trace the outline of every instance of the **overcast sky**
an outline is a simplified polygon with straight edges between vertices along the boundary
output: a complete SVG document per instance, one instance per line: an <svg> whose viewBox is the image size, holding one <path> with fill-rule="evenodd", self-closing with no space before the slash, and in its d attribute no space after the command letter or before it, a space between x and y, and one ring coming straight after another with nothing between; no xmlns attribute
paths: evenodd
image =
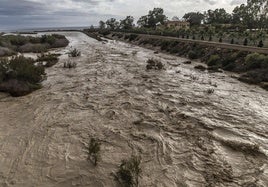
<svg viewBox="0 0 268 187"><path fill-rule="evenodd" d="M133 15L137 20L141 15L146 15L149 10L155 7L159 7L164 8L165 13L170 19L174 16L182 17L186 12L195 11L200 11L202 12L209 9L213 9L221 7L226 9L228 12L232 12L233 8L238 5L246 2L246 0L0 0L0 30L25 28L52 27L59 27L82 26L97 25L99 20L105 20L108 18L113 17L120 19L128 15Z"/></svg>

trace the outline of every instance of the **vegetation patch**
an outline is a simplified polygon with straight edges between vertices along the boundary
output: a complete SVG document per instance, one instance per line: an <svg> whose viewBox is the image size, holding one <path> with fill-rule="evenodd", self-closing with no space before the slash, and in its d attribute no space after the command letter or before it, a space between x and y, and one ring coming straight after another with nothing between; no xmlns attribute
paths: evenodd
<svg viewBox="0 0 268 187"><path fill-rule="evenodd" d="M63 68L69 68L67 69L76 68L77 65L76 62L72 62L68 61L69 62L64 62Z"/></svg>
<svg viewBox="0 0 268 187"><path fill-rule="evenodd" d="M139 183L139 179L141 176L141 174L142 170L140 166L141 162L141 157L136 156L132 156L130 159L126 160L122 160L118 170L114 175L114 179L121 185L125 187L138 187Z"/></svg>
<svg viewBox="0 0 268 187"><path fill-rule="evenodd" d="M205 71L207 68L204 66L202 65L198 65L193 68L197 69L201 71Z"/></svg>
<svg viewBox="0 0 268 187"><path fill-rule="evenodd" d="M75 49L72 50L68 53L69 57L77 57L81 56L81 52L75 48Z"/></svg>
<svg viewBox="0 0 268 187"><path fill-rule="evenodd" d="M268 56L262 55L264 54L252 53L254 54L250 54L246 56L245 61L245 70L250 70L263 68L261 69L267 69L268 67Z"/></svg>
<svg viewBox="0 0 268 187"><path fill-rule="evenodd" d="M198 56L197 52L196 52L192 50L190 50L188 54L189 59L197 59L198 57Z"/></svg>
<svg viewBox="0 0 268 187"><path fill-rule="evenodd" d="M12 57L10 60L4 59L1 60L0 65L0 91L9 93L13 96L22 96L32 92L33 91L41 87L40 84L45 74L44 67L34 65L34 60L30 58L26 58L23 56L15 56L17 57Z"/></svg>
<svg viewBox="0 0 268 187"><path fill-rule="evenodd" d="M56 64L59 60L58 56L60 55L58 54L49 54L51 53L46 54L42 53L41 56L40 54L36 60L36 62L38 62L42 63L43 66L43 62L45 62L44 66L47 67L51 67Z"/></svg>
<svg viewBox="0 0 268 187"><path fill-rule="evenodd" d="M213 55L208 59L207 64L209 66L219 66L221 58L220 59L219 55Z"/></svg>
<svg viewBox="0 0 268 187"><path fill-rule="evenodd" d="M209 88L208 90L207 88L207 93L209 94L213 94L215 90L213 88Z"/></svg>
<svg viewBox="0 0 268 187"><path fill-rule="evenodd" d="M54 34L52 35L44 35L40 37L27 36L17 35L4 35L0 36L0 56L8 56L16 54L18 52L24 53L29 52L39 53L43 52L47 52L49 49L62 47L66 47L69 43L65 36Z"/></svg>
<svg viewBox="0 0 268 187"><path fill-rule="evenodd" d="M146 69L149 70L153 69L156 70L161 70L165 67L164 66L161 61L160 61L156 59L150 58L152 59L148 59L147 62L147 64Z"/></svg>
<svg viewBox="0 0 268 187"><path fill-rule="evenodd" d="M97 140L93 138L92 137L89 143L88 150L88 160L92 162L96 167L98 163L98 162L100 159L101 143Z"/></svg>

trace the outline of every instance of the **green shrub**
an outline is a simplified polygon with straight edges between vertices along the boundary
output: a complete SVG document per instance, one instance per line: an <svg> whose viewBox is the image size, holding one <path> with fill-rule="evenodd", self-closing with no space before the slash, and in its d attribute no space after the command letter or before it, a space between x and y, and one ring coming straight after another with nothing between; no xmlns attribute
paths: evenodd
<svg viewBox="0 0 268 187"><path fill-rule="evenodd" d="M196 53L194 50L190 50L188 53L188 58L193 59L197 59L198 57L197 51Z"/></svg>
<svg viewBox="0 0 268 187"><path fill-rule="evenodd" d="M13 96L22 96L32 92L33 91L42 87L39 84L43 78L44 73L45 75L44 68L41 66L35 66L34 64L34 60L29 58L26 58L22 56L18 56L10 59L10 60L5 59L7 60L2 59L0 62L0 91L6 92L11 94Z"/></svg>
<svg viewBox="0 0 268 187"><path fill-rule="evenodd" d="M170 41L168 41L162 40L160 46L161 46L161 50L167 50L170 44Z"/></svg>
<svg viewBox="0 0 268 187"><path fill-rule="evenodd" d="M122 38L123 36L123 34L119 33L118 33L115 35L119 38Z"/></svg>
<svg viewBox="0 0 268 187"><path fill-rule="evenodd" d="M213 88L209 88L208 90L207 88L207 93L209 94L213 94L214 93L214 89Z"/></svg>
<svg viewBox="0 0 268 187"><path fill-rule="evenodd" d="M248 44L248 39L246 37L243 43L244 46L247 46Z"/></svg>
<svg viewBox="0 0 268 187"><path fill-rule="evenodd" d="M131 41L135 40L138 36L137 34L130 34L129 37L129 41Z"/></svg>
<svg viewBox="0 0 268 187"><path fill-rule="evenodd" d="M47 43L51 45L53 45L54 44L56 40L55 35L43 35L41 38L41 42L43 43Z"/></svg>
<svg viewBox="0 0 268 187"><path fill-rule="evenodd" d="M223 70L230 71L234 70L236 67L236 63L234 62L232 63L227 64L229 65L223 66Z"/></svg>
<svg viewBox="0 0 268 187"><path fill-rule="evenodd" d="M3 58L1 59L0 60L0 83L4 81L6 79L6 75L8 71L9 67L9 64L8 59L4 58Z"/></svg>
<svg viewBox="0 0 268 187"><path fill-rule="evenodd" d="M262 40L260 40L258 46L259 47L263 47L264 45Z"/></svg>
<svg viewBox="0 0 268 187"><path fill-rule="evenodd" d="M124 38L126 40L128 40L130 36L131 35L125 35Z"/></svg>
<svg viewBox="0 0 268 187"><path fill-rule="evenodd" d="M103 29L105 30L100 30L99 33L100 34L105 36L110 34L111 32L110 31L106 29L107 30Z"/></svg>
<svg viewBox="0 0 268 187"><path fill-rule="evenodd" d="M247 55L245 59L245 70L249 70L261 68L267 68L268 66L268 57L262 54L254 53Z"/></svg>
<svg viewBox="0 0 268 187"><path fill-rule="evenodd" d="M59 58L57 57L60 55L56 54L47 54L41 53L43 54L39 55L36 61L37 62L46 62L46 63L45 67L50 67L54 65L58 62Z"/></svg>
<svg viewBox="0 0 268 187"><path fill-rule="evenodd" d="M179 52L179 48L178 47L174 47L169 50L169 51L171 54L175 54Z"/></svg>
<svg viewBox="0 0 268 187"><path fill-rule="evenodd" d="M25 81L31 83L35 84L40 82L41 81L43 77L41 76L45 74L44 69L43 67L37 66L34 65L34 60L30 58L26 58L23 56L17 56L10 59L8 66L9 70L9 71L13 72L9 75L10 77L8 78L12 78Z"/></svg>
<svg viewBox="0 0 268 187"><path fill-rule="evenodd" d="M28 43L24 45L23 45L19 47L18 47L17 51L23 53L31 52L38 53L46 52L49 47L48 44L34 44Z"/></svg>
<svg viewBox="0 0 268 187"><path fill-rule="evenodd" d="M136 156L132 156L129 160L122 160L118 170L114 175L114 179L121 185L125 187L138 187L139 183L139 178L141 175L142 170L141 170L140 166L141 162L141 157Z"/></svg>
<svg viewBox="0 0 268 187"><path fill-rule="evenodd" d="M161 70L165 67L164 66L161 61L160 61L156 59L150 58L152 59L148 59L147 62L146 70L147 69L148 70L152 69L157 70Z"/></svg>
<svg viewBox="0 0 268 187"><path fill-rule="evenodd" d="M220 55L214 55L210 56L210 57L207 62L207 65L210 66L216 66L220 64L220 60L221 60L219 56Z"/></svg>
<svg viewBox="0 0 268 187"><path fill-rule="evenodd" d="M70 68L68 69L75 68L76 68L77 65L76 62L64 62L64 66L62 67L66 68Z"/></svg>
<svg viewBox="0 0 268 187"><path fill-rule="evenodd" d="M237 58L243 58L247 56L248 54L248 52L244 51L238 51L240 52L236 53L237 54L236 57ZM235 53L233 54L234 56L235 54Z"/></svg>
<svg viewBox="0 0 268 187"><path fill-rule="evenodd" d="M18 35L11 35L6 37L8 38L10 43L13 45L19 46L24 45L29 41L29 37L22 36Z"/></svg>
<svg viewBox="0 0 268 187"><path fill-rule="evenodd" d="M222 59L221 63L224 70L230 70L234 69L236 65L235 64L236 59L235 57L236 53L233 57L233 55L229 56L229 55Z"/></svg>
<svg viewBox="0 0 268 187"><path fill-rule="evenodd" d="M2 48L0 48L0 56L9 56L13 54L14 53L6 52L7 50L11 51L24 53L29 52L39 53L44 52L51 48L65 47L67 46L69 42L66 38L65 36L53 34L54 35L44 35L40 37L25 36L17 35L12 35L0 36L0 39Z"/></svg>
<svg viewBox="0 0 268 187"><path fill-rule="evenodd" d="M76 57L81 56L81 52L80 51L79 52L76 48L72 50L68 53L69 55L69 57Z"/></svg>
<svg viewBox="0 0 268 187"><path fill-rule="evenodd" d="M100 149L101 143L99 141L93 138L91 138L88 148L88 160L89 160L96 166L100 158L100 153L101 147Z"/></svg>

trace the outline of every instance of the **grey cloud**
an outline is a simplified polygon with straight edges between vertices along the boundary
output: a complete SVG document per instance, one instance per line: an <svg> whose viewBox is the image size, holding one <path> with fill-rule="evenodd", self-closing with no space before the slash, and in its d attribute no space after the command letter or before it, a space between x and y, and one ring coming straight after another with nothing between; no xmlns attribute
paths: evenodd
<svg viewBox="0 0 268 187"><path fill-rule="evenodd" d="M217 4L218 1L216 0L204 0L204 2L209 3L207 4L213 5Z"/></svg>
<svg viewBox="0 0 268 187"><path fill-rule="evenodd" d="M0 0L0 30L13 27L21 28L22 27L31 27L64 26L69 26L98 24L98 20L105 20L111 17L115 17L117 19L121 19L128 15L133 15L137 20L140 16L144 15L151 9L155 7L160 7L164 8L166 15L171 18L175 15L182 17L186 12L195 11L203 11L217 7L221 7L226 8L227 11L232 11L234 5L247 0L227 0L223 1L211 0L136 0Z"/></svg>
<svg viewBox="0 0 268 187"><path fill-rule="evenodd" d="M44 12L45 10L42 5L43 4L38 3L35 3L22 0L19 1L15 0L1 0L0 15L12 15L10 16L16 15L20 16L21 15L31 15L41 12L39 11Z"/></svg>
<svg viewBox="0 0 268 187"><path fill-rule="evenodd" d="M231 5L239 5L243 3L246 3L246 0L232 0L230 4Z"/></svg>

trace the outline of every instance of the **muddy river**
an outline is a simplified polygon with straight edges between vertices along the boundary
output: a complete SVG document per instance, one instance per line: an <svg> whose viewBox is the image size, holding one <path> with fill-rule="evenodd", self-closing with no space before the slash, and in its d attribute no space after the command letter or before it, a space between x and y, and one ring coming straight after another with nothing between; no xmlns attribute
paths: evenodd
<svg viewBox="0 0 268 187"><path fill-rule="evenodd" d="M69 187L73 186L98 187L117 186L111 173L116 171L122 159L127 159L133 154L142 156L140 186L159 187L201 187L205 186L218 187L239 186L252 187L259 186L268 187L268 92L256 86L249 85L239 82L228 73L209 73L199 71L193 68L198 62L188 65L182 63L185 59L161 53L157 54L150 50L117 41L99 42L81 33L75 32L62 33L70 40L70 45L66 48L55 51L62 54L58 64L46 70L47 78L43 83L43 88L23 97L16 98L0 93L0 187ZM96 168L87 159L87 146L91 137L98 138L101 142L101 160ZM165 64L165 70L158 71L154 70L146 71L146 60L152 56L160 60ZM82 52L82 56L70 59L66 53L72 48L77 48ZM65 69L62 64L67 61L75 61L77 65L76 69Z"/></svg>

